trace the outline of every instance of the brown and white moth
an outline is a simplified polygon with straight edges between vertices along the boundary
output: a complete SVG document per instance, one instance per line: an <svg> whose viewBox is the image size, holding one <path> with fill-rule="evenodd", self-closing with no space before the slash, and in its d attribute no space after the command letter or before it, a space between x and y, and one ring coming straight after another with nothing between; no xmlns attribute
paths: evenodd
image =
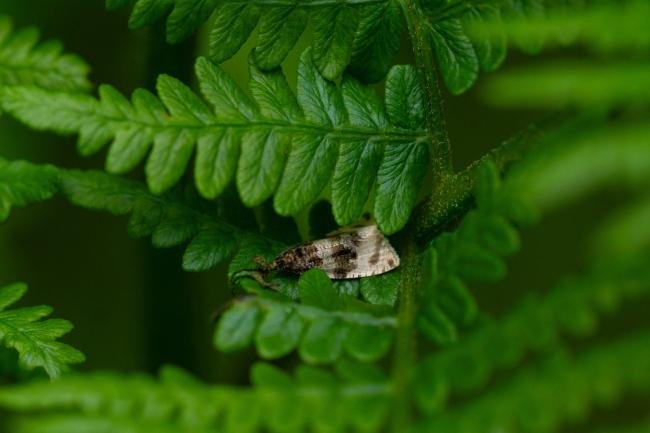
<svg viewBox="0 0 650 433"><path fill-rule="evenodd" d="M330 234L324 238L296 246L285 251L270 263L260 263L263 271L268 272L278 270L294 274L300 274L310 269L315 268L322 269L331 279L351 279L383 274L399 266L400 258L385 236L381 233L377 226L373 225L358 225L346 227Z"/></svg>

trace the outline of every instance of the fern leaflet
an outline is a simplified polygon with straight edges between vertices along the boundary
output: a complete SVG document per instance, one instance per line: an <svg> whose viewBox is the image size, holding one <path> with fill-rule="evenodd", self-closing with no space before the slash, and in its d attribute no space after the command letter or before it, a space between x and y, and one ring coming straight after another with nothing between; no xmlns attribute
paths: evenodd
<svg viewBox="0 0 650 433"><path fill-rule="evenodd" d="M271 70L279 66L293 47L310 22L314 28L311 57L320 73L331 81L338 78L347 66L360 78L371 81L379 81L386 75L399 48L402 29L402 16L399 4L396 0L348 0L344 1L324 0L301 2L290 0L219 1L214 0L138 0L135 5L129 23L131 27L136 28L149 24L169 14L167 21L167 40L172 43L180 41L188 36L214 13L209 43L211 60L220 63L237 53L257 27L259 32L259 40L253 52L255 63L261 70ZM124 1L108 1L107 6L112 9L126 5Z"/></svg>
<svg viewBox="0 0 650 433"><path fill-rule="evenodd" d="M425 285L425 301L419 315L418 324L421 331L435 343L446 344L456 340L458 329L472 325L476 319L478 311L475 301L467 288L467 283L487 282L494 283L503 278L507 272L503 257L514 253L519 247L519 236L514 224L528 224L535 218L534 211L512 188L506 188L501 182L496 164L487 159L477 170L475 192L476 208L468 213L455 231L442 234L431 242L431 251L428 257L428 265L431 270Z"/></svg>
<svg viewBox="0 0 650 433"><path fill-rule="evenodd" d="M89 89L90 85L87 76L90 68L78 56L62 53L63 47L58 41L49 41L39 44L39 32L33 28L28 28L13 32L11 21L6 17L0 15L0 88L7 86L21 86L30 85L48 89L64 91L77 91Z"/></svg>
<svg viewBox="0 0 650 433"><path fill-rule="evenodd" d="M41 320L52 312L52 308L45 306L29 307L10 310L5 309L22 298L27 290L27 285L16 283L0 289L0 344L18 351L20 366L27 370L42 368L52 378L56 378L69 369L67 365L80 363L84 361L84 357L82 353L68 345L57 341L57 339L69 332L73 327L68 321L60 319Z"/></svg>
<svg viewBox="0 0 650 433"><path fill-rule="evenodd" d="M647 392L650 388L650 357L647 352L650 335L646 332L633 335L622 340L573 357L561 352L535 368L525 370L488 395L458 409L437 415L421 425L416 431L428 432L433 431L459 432L466 431L486 432L509 428L528 433L538 433L558 430L562 423L574 420L596 405L610 404L621 399L624 392Z"/></svg>
<svg viewBox="0 0 650 433"><path fill-rule="evenodd" d="M301 276L298 284L300 303L294 303L267 291L259 291L257 297L240 300L222 316L215 333L215 343L217 348L223 351L230 351L244 348L254 341L259 354L266 359L280 358L297 348L302 359L309 363L321 364L335 362L345 353L358 361L369 362L374 361L384 356L390 347L396 321L394 317L385 315L384 310L374 311L354 298L338 293L329 278L320 270L310 270Z"/></svg>
<svg viewBox="0 0 650 433"><path fill-rule="evenodd" d="M23 206L48 199L56 193L58 187L56 170L52 167L46 167L33 165L29 163L20 161L12 162L0 158L0 223L4 222L8 217L12 207L19 206Z"/></svg>
<svg viewBox="0 0 650 433"><path fill-rule="evenodd" d="M299 431L313 427L327 426L333 431L343 431L348 428L359 431L376 428L385 421L390 390L385 377L374 369L345 363L338 365L336 374L304 365L298 369L294 377L269 364L255 364L251 372L252 388L244 389L222 386L206 386L179 369L167 367L162 370L160 382L145 376L121 376L114 374L99 374L67 377L52 384L35 383L0 390L0 405L27 413L18 425L26 432L46 426L57 432L73 426L84 426L84 431L99 431L121 431L125 428L137 432L160 426L164 431L223 432L255 431L260 428L273 432ZM67 409L67 414L57 414L60 409Z"/></svg>
<svg viewBox="0 0 650 433"><path fill-rule="evenodd" d="M112 87L101 86L99 100L80 94L59 93L28 87L6 89L0 93L2 107L32 127L66 133L79 132L79 151L86 155L96 152L108 141L113 140L107 159L107 170L121 174L133 168L151 151L146 166L147 181L152 191L158 194L167 190L182 177L196 144L195 178L198 189L205 198L218 197L234 176L242 200L248 206L260 205L274 193L274 207L280 215L294 215L314 202L331 182L334 215L341 226L355 222L361 215L375 182L374 214L380 228L387 234L394 233L404 226L416 201L419 188L427 166L429 147L419 111L421 91L410 67L397 66L390 72L386 87L386 105L370 90L349 77L342 82L341 90L321 77L315 69L307 52L302 57L296 98L279 71L264 74L252 66L250 86L254 101L250 100L224 72L205 59L200 59L196 66L202 93L214 108L214 112L186 86L171 77L161 76L158 82L160 100L144 90L136 90L130 103Z"/></svg>
<svg viewBox="0 0 650 433"><path fill-rule="evenodd" d="M600 315L612 315L624 301L639 301L650 293L650 276L647 259L624 259L620 263L608 262L606 267L598 266L587 276L580 278L568 278L543 298L537 295L530 295L503 318L486 324L457 344L424 360L421 366L418 394L420 407L425 413L433 413L445 406L447 398L456 394L467 393L484 386L495 370L514 367L524 356L527 351L543 353L556 349L562 335L585 338L594 334Z"/></svg>

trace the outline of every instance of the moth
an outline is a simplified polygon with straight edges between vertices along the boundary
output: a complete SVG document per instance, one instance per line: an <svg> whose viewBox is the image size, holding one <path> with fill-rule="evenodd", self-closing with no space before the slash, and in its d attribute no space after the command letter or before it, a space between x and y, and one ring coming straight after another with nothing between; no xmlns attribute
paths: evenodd
<svg viewBox="0 0 650 433"><path fill-rule="evenodd" d="M312 268L322 269L331 279L352 279L382 274L397 268L400 264L400 258L388 240L374 224L365 224L346 227L330 234L324 238L290 248L285 251L269 263L259 262L263 272L269 272L278 270L293 274L301 274Z"/></svg>

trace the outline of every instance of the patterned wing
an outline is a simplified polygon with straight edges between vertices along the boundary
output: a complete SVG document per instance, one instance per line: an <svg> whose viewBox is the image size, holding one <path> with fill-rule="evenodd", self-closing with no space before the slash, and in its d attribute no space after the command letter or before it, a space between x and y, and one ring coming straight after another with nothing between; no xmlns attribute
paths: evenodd
<svg viewBox="0 0 650 433"><path fill-rule="evenodd" d="M348 231L341 231L340 234L313 242L312 245L316 247L317 254L322 261L316 268L324 270L331 279L351 279L371 276L385 273L399 266L400 260L398 255L387 239L379 230L376 225L367 225Z"/></svg>

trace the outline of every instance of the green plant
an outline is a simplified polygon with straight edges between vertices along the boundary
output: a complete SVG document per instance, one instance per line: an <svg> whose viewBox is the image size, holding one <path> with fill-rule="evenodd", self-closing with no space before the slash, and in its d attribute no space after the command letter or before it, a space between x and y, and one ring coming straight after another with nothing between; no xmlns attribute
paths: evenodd
<svg viewBox="0 0 650 433"><path fill-rule="evenodd" d="M0 387L0 427L12 432L281 432L558 431L568 425L591 429L590 413L603 406L614 417L626 397L647 406L650 390L650 339L647 316L625 324L633 305L647 306L650 289L648 210L650 147L648 76L649 8L645 1L441 0L281 1L137 0L128 23L137 28L166 18L167 41L174 43L190 36L210 17L209 50L195 62L197 90L168 75L158 76L155 94L139 88L128 99L111 85L101 85L93 96L85 63L51 42L39 43L35 30L14 31L8 18L0 20L0 111L33 129L78 136L78 152L87 157L109 146L104 170L79 170L0 158L0 221L6 221L13 209L60 196L76 206L128 217L128 233L161 248L184 246L182 268L195 273L225 263L233 300L219 314L212 342L224 354L254 347L259 360L250 367L250 385L206 384L178 367L164 366L158 378L137 374L67 372L68 365L84 361L80 352L56 340L71 329L67 321L39 320L51 312L45 307L5 310L25 293L21 283L0 290L0 377L7 385ZM541 292L531 277L522 296L501 296L498 309L486 301L485 287L508 278L508 260L545 216L607 190L617 193L619 208L586 234L592 239L577 276L563 278L552 291ZM572 59L517 67L486 77L479 91L486 102L501 107L552 109L549 113L461 171L453 170L439 77L452 97L468 90L483 72L495 71L504 62L509 44L533 55L555 45L574 47ZM275 272L263 283L255 273L260 258L270 261L301 237L306 241L359 220L368 213L397 247L402 265L394 271L356 280L331 280L317 268L296 277ZM240 51L253 31L258 35L248 61L248 87L243 89L218 65ZM301 37L311 45L299 57L295 88L280 67ZM414 65L393 65L403 33L408 35ZM647 431L647 414L623 414L629 431ZM145 162L145 180L121 177ZM125 7L127 0L107 0L108 9ZM383 82L383 98L370 83Z"/></svg>

